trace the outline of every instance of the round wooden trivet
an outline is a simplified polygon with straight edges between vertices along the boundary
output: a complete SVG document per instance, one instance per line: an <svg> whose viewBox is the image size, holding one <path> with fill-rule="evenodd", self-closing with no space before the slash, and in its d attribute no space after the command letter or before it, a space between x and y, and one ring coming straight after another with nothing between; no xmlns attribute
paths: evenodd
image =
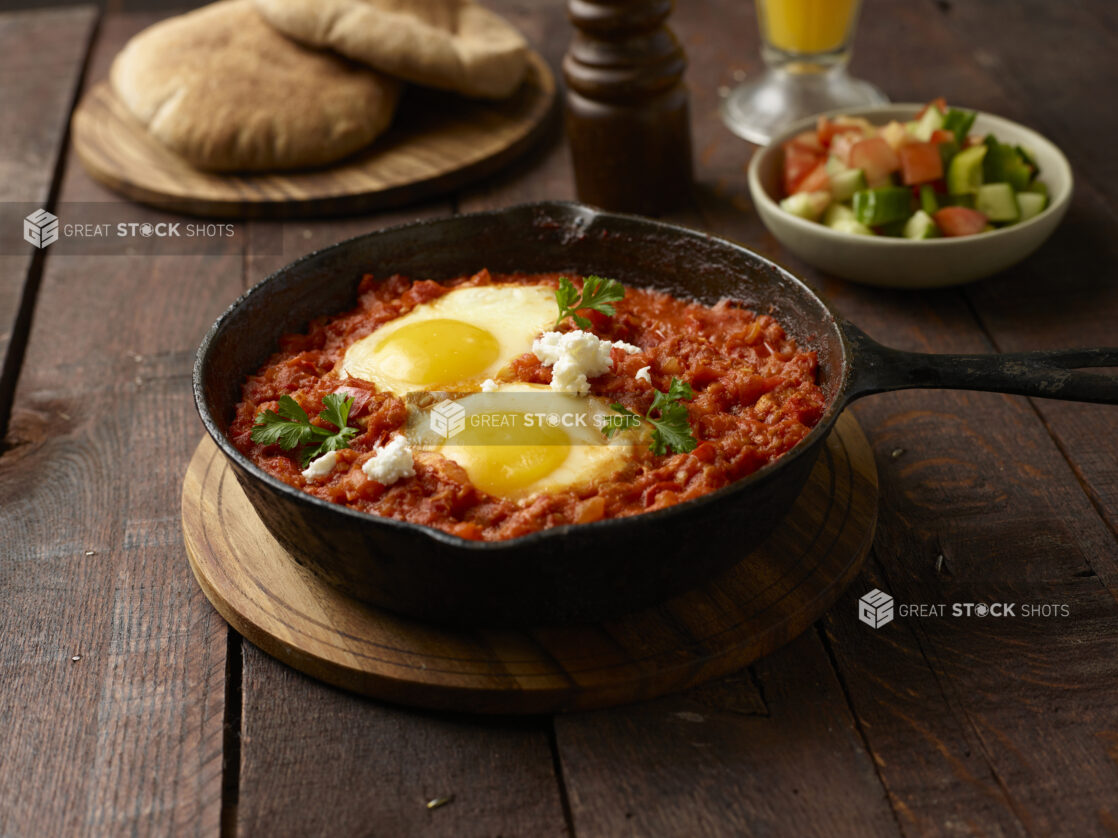
<svg viewBox="0 0 1118 838"><path fill-rule="evenodd" d="M366 150L326 168L255 175L220 175L198 171L156 141L119 101L106 81L96 84L84 95L73 116L73 144L83 165L93 178L130 199L177 212L219 218L254 217L274 218L358 212L403 204L453 189L491 173L529 148L545 129L555 101L556 83L545 61L533 51L526 80L517 93L503 101L474 100L412 86L407 89L391 128Z"/></svg>
<svg viewBox="0 0 1118 838"><path fill-rule="evenodd" d="M451 630L400 617L345 597L294 562L262 525L219 450L208 437L197 447L182 488L184 537L193 572L209 599L230 624L263 651L316 678L369 696L428 708L487 713L539 713L603 707L647 699L729 673L778 648L808 627L833 603L861 566L873 538L878 500L877 477L872 451L855 419L847 413L839 419L799 500L772 536L724 577L654 608L601 624L521 630Z"/></svg>

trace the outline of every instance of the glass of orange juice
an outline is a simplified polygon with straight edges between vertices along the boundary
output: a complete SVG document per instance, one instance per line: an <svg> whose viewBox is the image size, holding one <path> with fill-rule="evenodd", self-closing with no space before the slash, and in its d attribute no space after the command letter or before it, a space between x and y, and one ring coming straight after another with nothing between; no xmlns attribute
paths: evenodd
<svg viewBox="0 0 1118 838"><path fill-rule="evenodd" d="M756 79L749 79L728 93L722 104L723 120L732 131L750 141L765 144L788 125L804 117L829 110L882 104L888 101L882 92L870 83L852 78L847 72L861 0L755 0L766 71Z"/></svg>

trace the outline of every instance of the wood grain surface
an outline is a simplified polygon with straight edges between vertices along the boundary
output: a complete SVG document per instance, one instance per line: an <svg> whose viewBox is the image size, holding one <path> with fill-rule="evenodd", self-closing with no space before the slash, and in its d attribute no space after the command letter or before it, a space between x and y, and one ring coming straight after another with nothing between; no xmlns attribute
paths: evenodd
<svg viewBox="0 0 1118 838"><path fill-rule="evenodd" d="M406 88L391 127L366 150L328 167L303 171L234 175L208 173L195 169L152 137L117 98L107 81L98 82L82 99L74 114L73 144L86 170L97 180L128 198L172 211L219 218L264 217L293 217L360 212L412 202L454 189L493 172L527 150L546 129L554 109L556 86L551 70L538 54L531 52L525 81L515 95L501 101L475 100L413 86Z"/></svg>
<svg viewBox="0 0 1118 838"><path fill-rule="evenodd" d="M876 543L862 575L811 632L738 674L636 706L529 719L482 718L414 710L355 696L296 673L238 638L210 608L187 569L177 507L185 467L199 433L186 387L191 355L205 329L241 289L314 247L414 217L575 195L566 146L556 132L500 172L437 201L346 219L248 223L246 244L204 257L38 257L39 288L4 263L3 288L20 287L30 336L4 375L17 389L0 458L0 835L329 834L488 836L1114 835L1118 830L1118 725L1113 707L1118 606L1118 418L1106 407L936 391L876 396L854 410L875 452L882 495ZM1112 343L1118 306L1113 91L1118 84L1118 18L1107 0L1058 3L864 2L852 68L901 102L939 95L1030 124L1059 144L1075 168L1077 192L1066 221L1041 251L1000 276L954 291L903 294L856 288L801 265L766 233L749 202L744 170L752 149L726 132L717 115L718 90L761 68L753 6L738 0L677 3L672 21L688 52L697 183L694 202L671 217L739 240L797 271L844 313L887 344L932 351L992 351ZM61 10L30 22L0 13L7 48L51 70L0 84L7 119L0 135L0 163L18 199L44 194L18 184L36 165L55 201L118 201L63 151L66 93L81 84L82 22ZM994 601L1067 604L1069 617L1000 620L902 616L876 631L856 621L856 600L878 586L903 603ZM520 26L555 71L570 36L561 0L494 0L492 6ZM86 79L103 79L114 52L156 16L109 14L100 22ZM125 204L137 221L175 217Z"/></svg>
<svg viewBox="0 0 1118 838"><path fill-rule="evenodd" d="M872 540L877 507L876 470L866 439L851 416L840 417L800 498L772 536L725 575L660 606L601 624L513 631L472 631L440 629L350 600L301 566L279 545L258 518L222 454L207 436L199 445L183 480L183 534L192 568L206 594L226 619L256 646L305 673L353 691L407 705L477 713L540 713L597 708L645 700L734 672L799 635L825 611L858 571Z"/></svg>
<svg viewBox="0 0 1118 838"><path fill-rule="evenodd" d="M6 605L0 611L0 714L6 734L0 738L0 834L22 836L69 835L214 835L220 828L228 628L208 604L184 562L175 495L197 435L188 377L198 337L212 319L212 307L227 304L239 293L242 254L235 251L144 260L124 254L92 258L53 257L48 248L15 397L6 449L0 456L0 585ZM89 179L68 150L57 185L58 205L113 199ZM111 57L113 48L98 40L90 57L90 76ZM160 214L135 206L135 221L160 221Z"/></svg>
<svg viewBox="0 0 1118 838"><path fill-rule="evenodd" d="M56 182L65 143L68 115L78 91L97 16L93 6L0 16L0 112L5 116L0 136L0 217L5 225L15 229L30 207L54 208ZM42 252L28 245L21 252L0 253L0 441L4 437L42 268Z"/></svg>

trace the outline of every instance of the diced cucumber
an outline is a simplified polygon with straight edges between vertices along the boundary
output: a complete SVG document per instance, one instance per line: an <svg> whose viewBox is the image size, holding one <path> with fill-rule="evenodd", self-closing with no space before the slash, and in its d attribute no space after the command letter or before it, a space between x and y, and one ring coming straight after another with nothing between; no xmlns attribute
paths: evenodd
<svg viewBox="0 0 1118 838"><path fill-rule="evenodd" d="M874 231L869 227L859 222L853 218L841 219L828 226L837 231L851 234L872 236L875 235Z"/></svg>
<svg viewBox="0 0 1118 838"><path fill-rule="evenodd" d="M916 139L923 142L929 141L934 131L943 128L944 124L944 116L937 106L933 105L929 105L925 110L923 116L914 123L914 127L911 132Z"/></svg>
<svg viewBox="0 0 1118 838"><path fill-rule="evenodd" d="M876 229L877 233L883 236L890 237L902 237L907 219L898 219L879 226Z"/></svg>
<svg viewBox="0 0 1118 838"><path fill-rule="evenodd" d="M948 169L947 178L948 192L952 195L975 194L982 183L983 172L982 163L988 151L987 145L977 145L963 150L954 156Z"/></svg>
<svg viewBox="0 0 1118 838"><path fill-rule="evenodd" d="M925 184L920 187L919 197L921 208L924 212L930 216L940 209L939 201L936 195L933 187L929 184Z"/></svg>
<svg viewBox="0 0 1118 838"><path fill-rule="evenodd" d="M803 192L792 195L780 202L780 207L791 214L810 221L818 220L830 202L832 197L829 192L823 191Z"/></svg>
<svg viewBox="0 0 1118 838"><path fill-rule="evenodd" d="M954 134L957 143L961 148L976 118L976 113L950 108L944 118L944 123L942 127L946 130L951 130Z"/></svg>
<svg viewBox="0 0 1118 838"><path fill-rule="evenodd" d="M849 167L840 159L834 155L829 155L825 163L825 172L831 177L844 171L847 171Z"/></svg>
<svg viewBox="0 0 1118 838"><path fill-rule="evenodd" d="M959 146L954 139L950 139L937 144L943 166L944 171L947 172L952 161L959 151Z"/></svg>
<svg viewBox="0 0 1118 838"><path fill-rule="evenodd" d="M1028 164L1032 167L1034 173L1034 177L1039 176L1040 172L1040 167L1034 151L1028 147L1017 145L1016 150Z"/></svg>
<svg viewBox="0 0 1118 838"><path fill-rule="evenodd" d="M855 220L855 216L853 210L848 205L841 203L832 203L827 209L823 216L822 221L826 226L834 226L835 222L846 220Z"/></svg>
<svg viewBox="0 0 1118 838"><path fill-rule="evenodd" d="M834 201L848 201L856 191L867 189L866 179L862 169L849 169L831 176L831 188Z"/></svg>
<svg viewBox="0 0 1118 838"><path fill-rule="evenodd" d="M1047 196L1036 192L1021 192L1016 195L1018 205L1020 212L1020 221L1025 221L1039 214L1045 207L1047 203Z"/></svg>
<svg viewBox="0 0 1118 838"><path fill-rule="evenodd" d="M1046 183L1038 180L1034 180L1022 191L1030 193L1036 193L1042 195L1047 199L1049 196L1048 188Z"/></svg>
<svg viewBox="0 0 1118 838"><path fill-rule="evenodd" d="M909 189L898 187L883 187L875 189L858 190L853 196L853 208L856 220L868 226L877 226L907 218L911 211L911 193Z"/></svg>
<svg viewBox="0 0 1118 838"><path fill-rule="evenodd" d="M921 209L916 211L907 221L903 230L903 236L908 239L928 239L938 237L940 233L938 228L930 214Z"/></svg>
<svg viewBox="0 0 1118 838"><path fill-rule="evenodd" d="M1006 183L991 183L980 186L975 196L975 208L993 222L1009 223L1017 221L1021 215L1013 187Z"/></svg>

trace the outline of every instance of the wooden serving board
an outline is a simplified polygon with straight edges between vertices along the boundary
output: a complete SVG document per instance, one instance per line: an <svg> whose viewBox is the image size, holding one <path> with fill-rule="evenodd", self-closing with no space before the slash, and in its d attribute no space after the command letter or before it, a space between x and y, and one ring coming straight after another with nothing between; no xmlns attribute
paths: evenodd
<svg viewBox="0 0 1118 838"><path fill-rule="evenodd" d="M859 569L873 539L877 511L877 476L872 451L854 417L845 413L836 425L799 500L771 538L722 578L653 608L602 624L522 630L467 630L442 628L400 617L347 598L300 566L275 541L257 517L222 454L208 437L198 445L182 487L184 538L194 574L210 601L232 626L264 651L315 678L373 697L428 708L486 713L538 713L598 708L647 699L725 675L778 648L807 628L832 604Z"/></svg>
<svg viewBox="0 0 1118 838"><path fill-rule="evenodd" d="M75 110L72 125L74 148L90 176L130 199L180 213L219 218L285 218L315 215L354 213L398 205L454 189L493 172L529 148L545 132L556 98L556 82L544 59L532 51L526 80L515 95L502 101L474 100L414 86L407 87L391 128L364 151L325 168L264 174L224 175L199 171L154 139L117 98L107 81L98 83L87 92Z"/></svg>

